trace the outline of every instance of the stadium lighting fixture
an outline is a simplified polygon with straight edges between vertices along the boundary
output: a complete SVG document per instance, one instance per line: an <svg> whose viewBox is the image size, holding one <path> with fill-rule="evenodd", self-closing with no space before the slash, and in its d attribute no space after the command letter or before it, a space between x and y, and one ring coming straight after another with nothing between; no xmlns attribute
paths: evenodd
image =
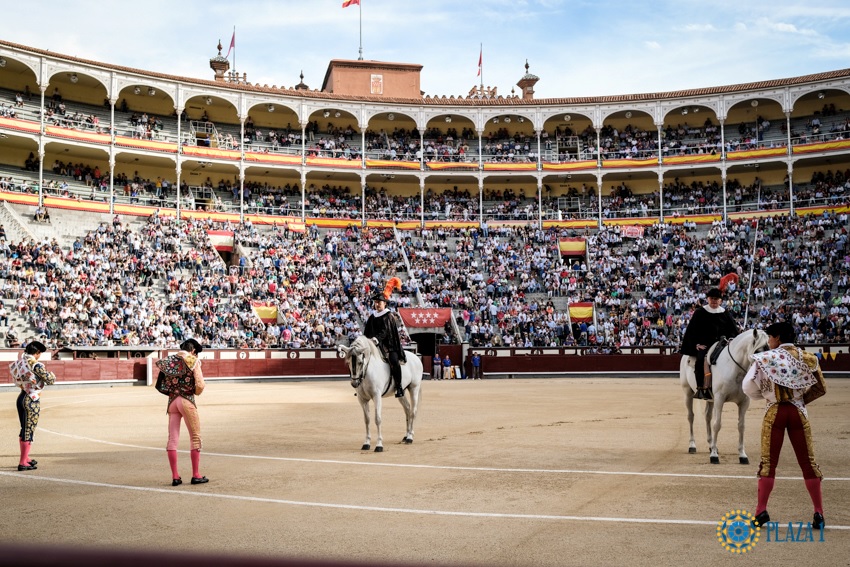
<svg viewBox="0 0 850 567"><path fill-rule="evenodd" d="M825 97L825 93L822 91L820 91L817 96L818 96L819 99L824 99Z"/></svg>
<svg viewBox="0 0 850 567"><path fill-rule="evenodd" d="M323 114L324 117L327 118L330 116L330 111L325 110Z"/></svg>
<svg viewBox="0 0 850 567"><path fill-rule="evenodd" d="M627 111L625 114L625 117L628 119L632 117L632 113L631 111Z"/></svg>
<svg viewBox="0 0 850 567"><path fill-rule="evenodd" d="M76 84L78 81L78 77L76 73L72 73L69 78L71 83Z"/></svg>
<svg viewBox="0 0 850 567"><path fill-rule="evenodd" d="M205 102L207 106L211 106L212 105L212 101L211 97L206 97L205 100Z"/></svg>
<svg viewBox="0 0 850 567"><path fill-rule="evenodd" d="M137 86L136 86L133 91L135 95L139 95L141 92L141 88Z"/></svg>
<svg viewBox="0 0 850 567"><path fill-rule="evenodd" d="M564 119L566 122L570 122L571 120L571 115L566 115L565 114Z"/></svg>
<svg viewBox="0 0 850 567"><path fill-rule="evenodd" d="M525 119L523 117L519 117L518 121L523 124Z"/></svg>
<svg viewBox="0 0 850 567"><path fill-rule="evenodd" d="M688 114L688 110L687 108L683 108L681 112L682 115L686 115Z"/></svg>
<svg viewBox="0 0 850 567"><path fill-rule="evenodd" d="M388 114L388 120L392 121L396 118L395 117L393 113L389 113L391 114Z"/></svg>
<svg viewBox="0 0 850 567"><path fill-rule="evenodd" d="M148 89L148 92L149 96L153 96L156 94L156 90L152 87Z"/></svg>
<svg viewBox="0 0 850 567"><path fill-rule="evenodd" d="M335 112L334 116L336 117L334 118L338 118L342 115L341 114L338 110L337 112Z"/></svg>
<svg viewBox="0 0 850 567"><path fill-rule="evenodd" d="M505 123L509 123L511 122L511 118L509 117L505 117L504 120Z"/></svg>
<svg viewBox="0 0 850 567"><path fill-rule="evenodd" d="M751 103L752 108L753 107L757 107L759 103L757 100L753 100Z"/></svg>
<svg viewBox="0 0 850 567"><path fill-rule="evenodd" d="M450 123L452 122L452 118L450 116L446 116L445 118L445 122Z"/></svg>
<svg viewBox="0 0 850 567"><path fill-rule="evenodd" d="M272 104L269 104L268 107L268 112L274 112L275 108L276 107Z"/></svg>
<svg viewBox="0 0 850 567"><path fill-rule="evenodd" d="M495 124L498 124L499 123L499 119L500 118L496 117L491 121Z"/></svg>
<svg viewBox="0 0 850 567"><path fill-rule="evenodd" d="M4 58L0 58L0 67L5 67L7 62L6 61Z"/></svg>

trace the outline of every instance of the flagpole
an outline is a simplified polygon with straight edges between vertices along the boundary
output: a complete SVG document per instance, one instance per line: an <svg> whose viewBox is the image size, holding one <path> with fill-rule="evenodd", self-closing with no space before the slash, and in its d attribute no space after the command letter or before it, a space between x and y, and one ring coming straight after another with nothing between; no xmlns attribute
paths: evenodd
<svg viewBox="0 0 850 567"><path fill-rule="evenodd" d="M360 40L359 51L359 56L358 60L363 60L362 34L362 3L358 3L359 13Z"/></svg>
<svg viewBox="0 0 850 567"><path fill-rule="evenodd" d="M234 24L233 31L232 39L233 55L233 69L235 73L237 71L236 67L235 46L235 26Z"/></svg>

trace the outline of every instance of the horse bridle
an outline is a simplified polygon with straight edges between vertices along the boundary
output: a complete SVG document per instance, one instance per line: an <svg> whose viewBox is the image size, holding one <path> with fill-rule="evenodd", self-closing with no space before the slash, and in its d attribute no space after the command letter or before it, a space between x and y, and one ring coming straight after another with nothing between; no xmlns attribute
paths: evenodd
<svg viewBox="0 0 850 567"><path fill-rule="evenodd" d="M736 365L740 370L746 374L748 370L743 367L735 358L732 353L731 349L729 347L732 341L727 341L723 348L727 350L730 358ZM754 352L762 352L767 349L761 348L763 349L758 349ZM753 340L755 341L755 337ZM722 355L722 350L721 353Z"/></svg>
<svg viewBox="0 0 850 567"><path fill-rule="evenodd" d="M358 377L353 375L352 370L351 363L349 363L349 370L351 378L351 386L356 389L361 385L364 379L369 365L368 359L362 366L362 371L358 373ZM354 360L352 357L350 360Z"/></svg>

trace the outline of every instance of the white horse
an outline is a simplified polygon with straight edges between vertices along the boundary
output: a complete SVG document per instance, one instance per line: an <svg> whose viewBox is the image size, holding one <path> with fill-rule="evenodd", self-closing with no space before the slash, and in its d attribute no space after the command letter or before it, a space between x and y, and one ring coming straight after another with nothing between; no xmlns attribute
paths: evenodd
<svg viewBox="0 0 850 567"><path fill-rule="evenodd" d="M351 384L356 390L356 395L363 410L366 429L366 438L360 450L369 450L371 445L369 402L373 400L375 409L375 422L377 430L376 452L383 452L382 421L382 397L393 395L394 391L389 364L383 360L380 351L373 341L361 335L355 339L350 347L338 346L338 351L344 356L350 372ZM418 355L406 352L406 362L401 365L402 370L401 385L406 395L398 399L405 411L407 424L406 435L401 442L408 444L413 443L414 429L414 422L420 402L423 367ZM409 392L410 400L406 397Z"/></svg>
<svg viewBox="0 0 850 567"><path fill-rule="evenodd" d="M723 347L717 342L709 348L706 358L708 361L716 348L723 348L716 362L712 367L712 383L713 401L706 401L705 417L711 464L720 464L716 442L721 425L722 410L725 402L733 402L738 405L739 464L750 464L744 449L745 416L750 401L742 389L742 381L751 364L751 354L768 350L767 335L764 331L755 329L740 334ZM684 392L690 430L689 453L696 453L696 446L694 436L694 416L693 403L696 386L694 368L696 357L683 354L680 364L680 383Z"/></svg>

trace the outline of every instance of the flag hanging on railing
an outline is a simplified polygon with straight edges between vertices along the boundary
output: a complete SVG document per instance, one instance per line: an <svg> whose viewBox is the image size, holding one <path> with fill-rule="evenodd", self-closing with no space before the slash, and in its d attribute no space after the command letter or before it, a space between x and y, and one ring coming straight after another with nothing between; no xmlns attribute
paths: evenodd
<svg viewBox="0 0 850 567"><path fill-rule="evenodd" d="M634 238L643 238L645 230L643 226L630 225L626 225L621 227L621 234L623 237Z"/></svg>
<svg viewBox="0 0 850 567"><path fill-rule="evenodd" d="M579 303L573 303L569 304L569 316L571 322L589 322L593 321L594 304L590 302L581 302Z"/></svg>
<svg viewBox="0 0 850 567"><path fill-rule="evenodd" d="M235 29L234 29L232 37L228 51L225 57L225 59L229 58L231 52L235 47Z"/></svg>
<svg viewBox="0 0 850 567"><path fill-rule="evenodd" d="M234 231L218 230L207 230L208 236L215 249L222 252L232 252L234 244Z"/></svg>
<svg viewBox="0 0 850 567"><path fill-rule="evenodd" d="M429 308L425 309L417 308L399 308L398 311L406 327L411 328L441 328L451 319L452 311L450 308Z"/></svg>
<svg viewBox="0 0 850 567"><path fill-rule="evenodd" d="M268 302L252 301L252 308L254 312L260 320L267 324L273 324L277 322L278 312L278 307L272 303Z"/></svg>
<svg viewBox="0 0 850 567"><path fill-rule="evenodd" d="M565 237L559 239L559 251L562 256L584 256L586 253L586 242L584 238L578 237L571 238L569 237Z"/></svg>
<svg viewBox="0 0 850 567"><path fill-rule="evenodd" d="M344 8L354 5L360 5L360 0L343 0L342 5L343 9Z"/></svg>

